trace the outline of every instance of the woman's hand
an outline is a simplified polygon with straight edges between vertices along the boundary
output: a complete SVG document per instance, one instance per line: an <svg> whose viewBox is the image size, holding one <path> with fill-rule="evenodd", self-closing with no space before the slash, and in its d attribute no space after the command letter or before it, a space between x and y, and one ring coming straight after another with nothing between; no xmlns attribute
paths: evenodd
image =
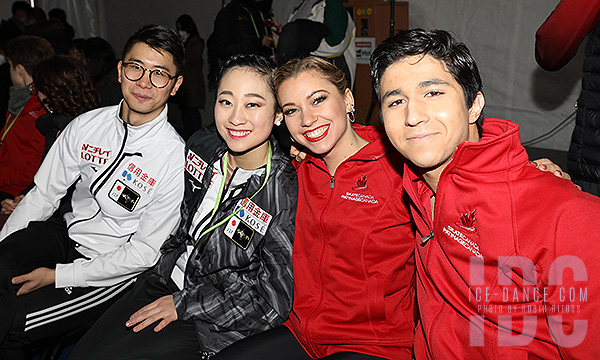
<svg viewBox="0 0 600 360"><path fill-rule="evenodd" d="M290 149L290 155L294 158L295 158L297 162L302 162L306 156L306 152L303 151L301 145L300 145L294 141L292 141Z"/></svg>
<svg viewBox="0 0 600 360"><path fill-rule="evenodd" d="M541 158L543 159L538 159L531 162L535 167L543 171L552 173L556 176L563 179L567 180L572 181L571 177L568 173L564 172L561 168L550 160L546 158ZM582 188L578 185L574 185L580 190Z"/></svg>
<svg viewBox="0 0 600 360"><path fill-rule="evenodd" d="M172 295L168 295L158 299L155 301L145 306L133 314L125 324L128 327L134 327L133 331L137 333L152 324L160 320L160 323L154 328L154 332L158 332L165 328L168 324L178 319L178 315L174 303Z"/></svg>

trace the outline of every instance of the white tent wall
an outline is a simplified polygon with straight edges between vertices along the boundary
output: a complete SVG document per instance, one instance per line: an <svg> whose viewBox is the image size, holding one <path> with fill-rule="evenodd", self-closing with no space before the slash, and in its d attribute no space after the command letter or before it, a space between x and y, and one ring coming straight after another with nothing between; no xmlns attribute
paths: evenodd
<svg viewBox="0 0 600 360"><path fill-rule="evenodd" d="M539 68L534 57L535 31L555 7L559 0L409 0L409 21L411 27L448 29L468 45L478 62L482 75L486 100L485 114L489 117L498 117L511 119L521 125L523 142L529 140L552 129L575 110L575 104L580 88L583 48L565 68L557 72L549 73ZM214 19L223 4L230 0L176 0L172 1L146 0L36 0L36 4L48 11L55 7L63 8L67 13L68 21L76 28L76 37L102 36L112 44L118 55L128 36L132 34L138 26L147 23L157 23L174 27L176 18L181 14L188 13L194 18L201 36L206 40L212 31ZM573 123L571 123L554 136L535 145L543 148L567 150ZM285 21L298 0L273 0L274 17L280 22ZM211 118L214 94L208 93L207 106L202 115L204 119ZM2 18L10 18L10 1L3 1L0 10Z"/></svg>

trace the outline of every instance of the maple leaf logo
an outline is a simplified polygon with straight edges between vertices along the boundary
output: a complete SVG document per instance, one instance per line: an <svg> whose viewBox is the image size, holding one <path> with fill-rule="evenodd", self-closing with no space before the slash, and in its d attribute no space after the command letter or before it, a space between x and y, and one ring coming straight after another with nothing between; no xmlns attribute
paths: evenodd
<svg viewBox="0 0 600 360"><path fill-rule="evenodd" d="M472 211L465 213L460 216L460 220L461 222L460 227L464 228L466 230L473 232L476 230L475 227L475 215L476 209L473 209Z"/></svg>
<svg viewBox="0 0 600 360"><path fill-rule="evenodd" d="M356 185L355 190L362 190L367 188L367 184L366 173L364 174L356 180L355 179L355 183Z"/></svg>

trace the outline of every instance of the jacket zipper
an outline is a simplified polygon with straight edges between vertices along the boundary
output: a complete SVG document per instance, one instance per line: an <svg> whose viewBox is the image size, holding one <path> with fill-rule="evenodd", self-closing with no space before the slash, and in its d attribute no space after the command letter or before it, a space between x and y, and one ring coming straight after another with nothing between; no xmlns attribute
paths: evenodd
<svg viewBox="0 0 600 360"><path fill-rule="evenodd" d="M125 153L121 154L115 163L114 162L115 165L111 171L107 173L103 174L103 176L105 176L104 180L98 185L95 191L93 191L93 195L96 196L101 188L105 185L108 180L114 173L125 157L142 156L142 154L138 152L139 153Z"/></svg>
<svg viewBox="0 0 600 360"><path fill-rule="evenodd" d="M128 136L127 123L123 122L125 132L121 146L121 147L118 153L115 161L95 180L90 187L91 192L95 195L97 194L99 188L102 187L107 180L109 176L113 173L117 166L120 161L120 158L124 150L126 142ZM95 191L92 189L96 186L99 181L104 179L101 184L97 187Z"/></svg>
<svg viewBox="0 0 600 360"><path fill-rule="evenodd" d="M77 224L82 222L91 220L92 219L97 215L99 214L100 210L100 208L99 207L95 214L88 218L84 219L80 219L73 222L67 227L67 230L71 229L73 226Z"/></svg>
<svg viewBox="0 0 600 360"><path fill-rule="evenodd" d="M324 221L325 214L334 192L332 191L328 200L327 205L323 207L323 211L321 213L321 218L319 226L321 234L321 240L322 246L321 253L319 257L319 301L308 316L306 321L304 325L304 333L306 334L306 338L310 340L307 341L307 346L309 346L312 353L317 356L318 352L314 344L310 339L311 338L309 325L311 324L311 320L316 314L320 308L323 298L323 261L325 254L325 241L323 240L325 237L323 225ZM334 176L330 176L330 189L334 189L334 184L335 180Z"/></svg>

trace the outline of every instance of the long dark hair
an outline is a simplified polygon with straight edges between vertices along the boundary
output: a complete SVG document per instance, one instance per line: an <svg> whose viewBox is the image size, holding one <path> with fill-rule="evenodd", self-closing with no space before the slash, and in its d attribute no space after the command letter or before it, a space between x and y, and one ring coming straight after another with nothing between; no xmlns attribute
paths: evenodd
<svg viewBox="0 0 600 360"><path fill-rule="evenodd" d="M182 14L176 21L181 27L182 29L190 34L190 36L197 35L199 35L196 25L194 21L191 16L187 14Z"/></svg>
<svg viewBox="0 0 600 360"><path fill-rule="evenodd" d="M61 115L70 116L74 117L100 106L100 95L95 87L87 69L82 63L71 57L63 55L57 55L43 61L38 64L33 74L33 78L36 88L47 96L47 106L54 112Z"/></svg>
<svg viewBox="0 0 600 360"><path fill-rule="evenodd" d="M116 55L111 45L105 39L98 37L93 37L86 40L83 45L83 53L86 60L87 66L90 73L95 82L99 81L104 75L104 74L112 69L116 69Z"/></svg>

